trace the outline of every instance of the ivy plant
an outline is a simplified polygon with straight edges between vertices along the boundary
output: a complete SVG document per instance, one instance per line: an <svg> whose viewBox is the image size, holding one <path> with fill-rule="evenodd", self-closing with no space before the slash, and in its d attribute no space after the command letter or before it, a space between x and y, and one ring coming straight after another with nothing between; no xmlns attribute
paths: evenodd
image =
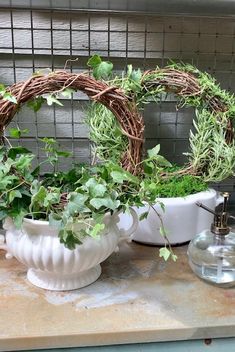
<svg viewBox="0 0 235 352"><path fill-rule="evenodd" d="M32 165L35 156L24 147L14 147L8 148L1 146L0 151L0 221L11 216L17 228L21 228L24 217L49 221L50 225L58 228L60 241L68 248L73 249L77 245L81 244L86 236L97 238L105 230L104 218L106 213L113 213L119 210L128 211L131 206L142 206L148 203L150 208L156 202L157 190L154 190L154 181L151 175L144 178L134 176L121 168L118 164L111 161L91 167L84 164L76 165L68 171L64 172L60 171L45 174L40 177L40 168L42 163L35 169ZM58 144L52 138L44 138L42 150L46 153L48 163L55 165L60 157L68 157L67 153L60 150ZM156 148L149 152L148 166L153 164L155 170L166 162L159 154ZM166 231L162 223L162 233L167 245L161 250L161 254L166 260L169 256L175 261L176 258L170 246L168 246ZM148 211L143 216L147 217Z"/></svg>

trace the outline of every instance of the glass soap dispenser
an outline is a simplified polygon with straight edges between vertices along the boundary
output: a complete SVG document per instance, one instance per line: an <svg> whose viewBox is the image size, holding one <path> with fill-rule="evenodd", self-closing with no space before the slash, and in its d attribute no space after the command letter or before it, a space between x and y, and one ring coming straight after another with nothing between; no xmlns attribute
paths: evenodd
<svg viewBox="0 0 235 352"><path fill-rule="evenodd" d="M196 275L205 280L220 287L230 287L235 286L235 233L231 232L228 226L228 218L235 218L227 213L227 206L229 195L228 193L223 193L224 199L221 213L217 213L200 203L197 203L198 206L214 214L214 221L211 226L211 229L205 230L196 236L190 243L188 249L188 257L190 266Z"/></svg>

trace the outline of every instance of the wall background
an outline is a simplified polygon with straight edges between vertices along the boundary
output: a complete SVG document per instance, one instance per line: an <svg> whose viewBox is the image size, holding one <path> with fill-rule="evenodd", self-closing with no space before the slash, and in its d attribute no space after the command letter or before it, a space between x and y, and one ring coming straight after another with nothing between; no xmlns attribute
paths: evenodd
<svg viewBox="0 0 235 352"><path fill-rule="evenodd" d="M35 71L49 71L49 69L62 69L67 59L79 59L67 68L75 72L81 72L85 70L88 57L96 53L105 58L109 58L114 64L115 70L120 73L130 63L137 68L147 69L166 65L170 59L195 64L199 69L208 71L220 82L222 87L231 91L235 92L235 65L234 61L235 43L235 23L233 18L222 18L179 16L165 16L117 13L99 13L44 10L38 9L6 9L0 8L0 81L7 85L11 84L16 81L25 80ZM73 157L66 163L62 163L61 168L66 169L74 160L87 163L91 158L91 152L88 129L84 122L87 99L82 93L75 93L72 101L66 100L62 101L64 106L44 107L39 113L35 114L25 106L19 114L12 125L18 124L21 129L28 128L31 132L23 140L24 145L36 152L38 159L42 159L39 137L57 137L61 145L65 149L73 151ZM186 160L182 154L188 150L188 135L195 112L191 109L176 110L174 96L168 96L166 100L162 101L159 105L149 104L144 111L146 127L146 148L152 147L161 142L161 152L170 160L180 163ZM221 190L234 191L234 180L230 179L218 186Z"/></svg>

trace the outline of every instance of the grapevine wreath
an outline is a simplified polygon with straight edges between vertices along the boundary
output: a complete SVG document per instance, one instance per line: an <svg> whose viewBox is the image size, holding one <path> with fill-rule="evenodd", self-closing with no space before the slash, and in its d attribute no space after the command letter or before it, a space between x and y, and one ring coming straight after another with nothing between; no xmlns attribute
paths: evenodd
<svg viewBox="0 0 235 352"><path fill-rule="evenodd" d="M188 155L188 164L176 173L181 174L190 174L201 177L205 182L218 182L228 177L233 175L235 167L235 153L234 130L233 121L235 117L235 100L233 95L226 91L221 89L214 79L209 74L201 72L196 68L190 65L178 64L174 64L164 68L145 72L141 78L142 94L151 93L158 98L162 92L166 93L171 92L177 97L178 101L177 109L184 106L194 106L197 120L193 121L195 132L190 131L189 139L190 145L190 151L185 155Z"/></svg>
<svg viewBox="0 0 235 352"><path fill-rule="evenodd" d="M162 178L171 176L188 174L200 177L202 181L211 182L218 182L232 175L235 168L235 155L234 132L233 122L235 115L235 100L233 94L221 89L214 79L207 73L202 72L190 65L180 64L171 64L171 65L142 73L138 70L133 70L131 64L127 70L127 74L122 76L122 78L116 77L109 81L109 84L117 84L122 87L129 99L135 102L140 111L149 101L161 102L168 93L173 94L177 100L177 104L176 109L186 106L195 108L196 119L193 121L194 129L190 131L189 142L188 163L175 172L169 172L166 168L161 174ZM103 160L113 158L119 158L118 152L114 155L113 150L123 151L126 145L126 137L122 135L122 140L120 140L120 136L116 137L114 125L118 123L114 117L110 116L110 112L99 104L93 104L88 113L88 120L91 130L91 138L93 142L97 144L96 150ZM138 154L144 157L144 153L140 152ZM107 121L104 126L103 120ZM140 149L143 144L139 144Z"/></svg>
<svg viewBox="0 0 235 352"><path fill-rule="evenodd" d="M114 115L120 125L123 134L128 138L129 144L125 153L122 157L121 163L123 168L134 174L137 173L137 165L139 165L142 157L141 155L143 140L144 124L142 116L138 111L133 101L130 101L123 91L117 87L108 85L104 81L96 80L85 73L78 74L70 73L66 71L56 71L46 75L38 74L31 77L28 80L14 84L6 89L6 93L0 96L0 137L2 142L4 142L4 131L20 108L22 104L26 103L46 94L52 94L55 98L67 88L77 91L81 91L86 94L91 100L99 102L108 108Z"/></svg>
<svg viewBox="0 0 235 352"><path fill-rule="evenodd" d="M76 74L65 71L55 71L47 75L39 74L33 76L24 82L14 84L6 89L6 94L16 99L5 99L4 95L0 95L0 137L4 144L4 131L22 104L26 103L46 94L50 94L56 98L62 91L68 88L84 92L92 100L102 104L112 112L123 134L128 140L128 146L121 158L122 167L134 174L141 172L144 126L143 118L137 107L138 101L144 102L145 97L152 97L157 101L164 93L173 93L178 99L177 109L183 106L191 106L195 108L197 119L194 123L195 131L190 133L190 148L187 165L173 173L201 176L206 181L220 181L233 174L235 166L235 152L233 120L235 116L235 100L233 95L221 89L212 77L206 73L203 73L191 65L184 65L174 64L167 67L145 72L139 77L138 88L137 92L126 91L115 85L115 80L107 83L93 78L86 73ZM163 178L171 175L163 172Z"/></svg>

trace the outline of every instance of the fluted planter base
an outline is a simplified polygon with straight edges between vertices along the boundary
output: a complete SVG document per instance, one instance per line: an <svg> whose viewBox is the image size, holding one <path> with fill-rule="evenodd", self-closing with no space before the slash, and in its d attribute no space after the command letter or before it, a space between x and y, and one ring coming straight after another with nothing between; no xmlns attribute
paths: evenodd
<svg viewBox="0 0 235 352"><path fill-rule="evenodd" d="M35 269L29 269L27 273L27 279L34 285L41 288L49 290L58 291L75 290L89 285L97 280L101 274L101 267L102 266L98 265L82 272L70 274L64 274L58 273L58 274L51 272L43 271Z"/></svg>
<svg viewBox="0 0 235 352"><path fill-rule="evenodd" d="M16 228L11 218L4 219L4 229L6 230L5 241L0 238L0 249L4 249L11 255L15 257L28 268L27 277L32 284L38 287L49 290L58 291L64 291L78 289L88 285L92 283L98 279L101 273L101 268L100 264L113 253L117 247L120 240L132 234L138 225L136 212L131 211L133 215L133 223L127 231L117 228L119 217L117 212L113 214L107 213L104 217L104 229L98 238L86 236L81 244L77 245L72 249L67 248L60 241L58 228L50 225L48 221L36 220L25 218L23 221L21 230ZM74 230L78 232L82 229L84 230L83 225L78 223ZM86 220L92 224L93 219L91 218Z"/></svg>

